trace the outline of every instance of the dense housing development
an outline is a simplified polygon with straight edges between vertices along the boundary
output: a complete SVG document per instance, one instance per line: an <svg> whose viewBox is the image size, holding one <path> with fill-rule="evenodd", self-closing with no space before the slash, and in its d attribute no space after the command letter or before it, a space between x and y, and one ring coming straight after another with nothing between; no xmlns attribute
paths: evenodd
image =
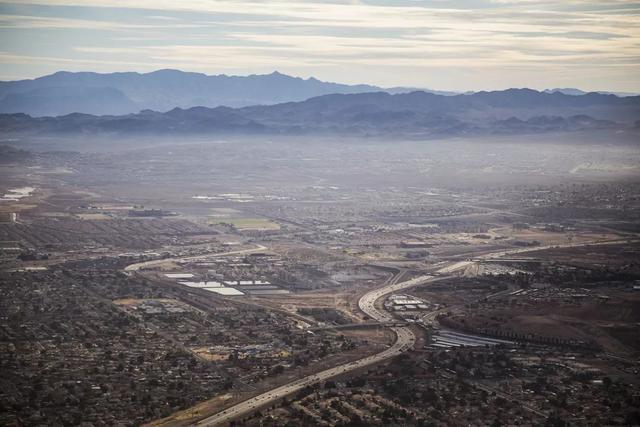
<svg viewBox="0 0 640 427"><path fill-rule="evenodd" d="M590 155L592 145L550 143L548 153L522 166L520 154L541 142L484 141L400 142L392 152L380 142L279 141L240 139L219 145L200 141L134 150L68 151L45 152L34 150L2 162L0 315L0 420L3 425L288 425L316 425L585 424L638 424L638 311L640 279L637 213L640 187L633 176L574 168ZM606 162L621 165L639 160L636 148L622 143L606 154ZM460 169L456 175L446 175L447 161Z"/></svg>

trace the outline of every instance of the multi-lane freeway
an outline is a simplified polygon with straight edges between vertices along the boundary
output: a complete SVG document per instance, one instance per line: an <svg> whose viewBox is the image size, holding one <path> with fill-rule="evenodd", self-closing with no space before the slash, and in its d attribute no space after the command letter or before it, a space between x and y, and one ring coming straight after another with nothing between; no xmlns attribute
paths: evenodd
<svg viewBox="0 0 640 427"><path fill-rule="evenodd" d="M416 338L409 327L394 326L389 328L394 332L397 338L394 344L382 352L305 377L271 390L239 403L196 423L197 426L214 426L221 425L242 417L261 407L267 406L286 396L290 395L306 387L345 373L374 364L396 356L412 348L415 343ZM442 266L436 271L437 275L425 275L409 280L398 283L391 281L381 288L368 292L359 299L359 308L372 319L379 322L390 322L394 320L390 313L377 308L375 304L377 300L388 294L437 280L442 280L449 274L473 264L473 260L452 262ZM614 241L602 242L578 243L559 245L512 249L495 252L477 257L476 260L492 259L507 255L561 247L571 247L615 243ZM437 311L429 314L432 321L438 313Z"/></svg>
<svg viewBox="0 0 640 427"><path fill-rule="evenodd" d="M415 339L413 335L408 329L404 328L393 328L398 335L398 339L395 344L382 352L353 362L323 371L295 381L249 399L216 414L202 420L194 425L201 426L213 426L220 425L243 416L259 408L267 405L285 396L289 395L306 387L329 379L338 375L373 364L398 355L407 350L413 343Z"/></svg>
<svg viewBox="0 0 640 427"><path fill-rule="evenodd" d="M529 252L560 248L571 248L598 245L611 245L625 243L637 242L639 239L610 239L612 240L607 240L584 242L579 242L560 244L528 247L503 250L480 255L472 259L445 264L437 270L436 273L441 274L445 274L452 273L459 270L464 269L473 264L480 261L501 258L507 255L514 255Z"/></svg>
<svg viewBox="0 0 640 427"><path fill-rule="evenodd" d="M241 417L253 411L259 407L265 406L283 397L291 394L308 386L324 381L338 375L374 364L396 356L412 348L416 338L408 327L395 326L390 328L395 334L397 339L393 345L379 353L305 377L249 399L200 421L195 425L202 426L216 426ZM370 317L379 322L387 322L395 320L390 314L375 307L375 301L387 294L428 282L434 278L430 276L422 276L414 279L399 283L391 283L381 288L369 292L361 297L359 301L359 308Z"/></svg>

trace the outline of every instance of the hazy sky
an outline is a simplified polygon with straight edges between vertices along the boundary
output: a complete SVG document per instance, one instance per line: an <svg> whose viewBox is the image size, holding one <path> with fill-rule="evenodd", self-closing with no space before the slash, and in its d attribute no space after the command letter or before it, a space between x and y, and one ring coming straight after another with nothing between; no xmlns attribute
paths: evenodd
<svg viewBox="0 0 640 427"><path fill-rule="evenodd" d="M0 79L9 80L35 77L60 70L109 72L114 71L148 71L171 68L215 74L238 74L269 73L275 70L292 75L341 82L458 90L495 89L526 86L535 88L574 87L590 90L640 91L640 3L621 0L570 0L554 1L532 0L380 0L343 2L227 0L33 0L6 2L0 0Z"/></svg>

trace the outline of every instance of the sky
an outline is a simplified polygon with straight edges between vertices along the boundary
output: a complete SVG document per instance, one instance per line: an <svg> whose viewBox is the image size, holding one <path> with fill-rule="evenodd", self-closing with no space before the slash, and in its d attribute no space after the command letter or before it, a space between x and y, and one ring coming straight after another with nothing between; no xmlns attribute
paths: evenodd
<svg viewBox="0 0 640 427"><path fill-rule="evenodd" d="M459 91L504 89L510 87L551 88L576 87L585 90L640 92L640 3L622 0L372 0L350 1L168 0L22 0L11 2L0 1L0 80L14 80L37 77L62 70L107 72L122 71L146 72L168 68L212 74L266 74L275 70L290 75L352 84L365 83L386 87L401 86Z"/></svg>

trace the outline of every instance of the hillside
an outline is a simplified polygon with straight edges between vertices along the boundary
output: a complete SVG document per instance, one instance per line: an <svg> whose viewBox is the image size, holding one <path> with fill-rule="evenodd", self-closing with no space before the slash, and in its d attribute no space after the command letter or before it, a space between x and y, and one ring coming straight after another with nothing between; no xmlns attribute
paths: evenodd
<svg viewBox="0 0 640 427"><path fill-rule="evenodd" d="M126 114L148 109L159 111L167 111L176 107L187 108L198 106L214 107L221 106L240 107L249 105L272 104L290 101L300 101L316 96L333 93L355 93L382 90L377 87L366 85L349 85L325 82L313 78L303 79L289 76L276 72L266 75L235 76L221 75L210 75L172 70L161 70L143 74L132 72L102 74L90 72L60 72L31 80L0 82L0 113L25 113L34 116L57 116L76 112L88 114ZM393 88L397 92L403 92L402 88ZM93 99L95 103L88 103L85 99Z"/></svg>
<svg viewBox="0 0 640 427"><path fill-rule="evenodd" d="M195 107L187 109L175 108L165 113L147 110L134 114L111 116L100 116L81 114L38 118L23 114L0 114L0 129L5 133L48 134L52 133L125 134L223 134L227 133L266 134L334 134L364 136L393 135L418 137L499 134L515 134L602 129L632 129L635 119L640 116L640 97L621 97L593 93L577 96L539 92L528 89L510 89L505 91L481 92L466 95L444 96L420 91L394 95L383 92L326 95L309 99L305 101L239 108L219 107L215 108Z"/></svg>

